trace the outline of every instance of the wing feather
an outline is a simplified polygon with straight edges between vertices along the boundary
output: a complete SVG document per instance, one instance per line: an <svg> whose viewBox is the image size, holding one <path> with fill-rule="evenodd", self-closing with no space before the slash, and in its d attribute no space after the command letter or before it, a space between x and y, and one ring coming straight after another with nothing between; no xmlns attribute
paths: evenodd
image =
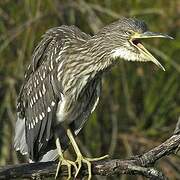
<svg viewBox="0 0 180 180"><path fill-rule="evenodd" d="M52 149L51 145L49 146L54 136L52 127L55 122L56 116L57 107L58 103L62 101L63 89L61 82L57 78L57 67L63 68L63 66L58 66L58 63L62 63L66 60L59 56L63 52L68 51L67 45L73 42L84 43L90 36L83 33L77 28L73 26L63 26L59 27L53 28L46 32L41 41L35 49L32 56L32 61L27 69L25 73L25 79L18 98L17 103L18 119L22 120L23 118L25 121L25 125L20 129L18 124L15 129L16 137L16 149L28 149L28 153L31 160L38 161L42 158L44 154L48 154L48 150ZM58 130L65 148L67 145L67 137L65 134L65 130L59 125ZM20 147L21 142L21 138L19 138L21 135L26 137L22 138L25 139L24 147ZM23 123L23 121L19 121L19 123ZM21 130L25 127L25 131ZM70 47L76 47L74 45Z"/></svg>

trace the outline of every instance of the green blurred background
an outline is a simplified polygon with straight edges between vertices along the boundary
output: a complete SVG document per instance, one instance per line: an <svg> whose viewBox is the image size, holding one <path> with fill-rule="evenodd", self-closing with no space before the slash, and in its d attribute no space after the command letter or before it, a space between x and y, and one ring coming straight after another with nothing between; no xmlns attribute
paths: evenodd
<svg viewBox="0 0 180 180"><path fill-rule="evenodd" d="M140 154L161 143L172 134L180 113L180 66L179 62L180 56L180 0L85 0L1 0L0 3L0 165L12 164L22 162L22 158L17 158L12 145L13 143L14 126L16 119L16 113L15 106L18 93L23 80L24 72L25 68L30 61L33 50L46 30L52 27L64 24L77 26L83 31L92 35L105 25L117 19L122 16L133 17L143 20L148 24L150 30L154 31L167 33L175 38L175 40L154 39L144 42L145 46L156 56L166 69L164 72L151 63L140 63L122 62L105 75L103 82L103 93L99 104L86 126L79 135L77 139L84 153L97 157L108 153L113 158L126 158L136 154ZM163 159L155 165L164 171L166 175L172 179L180 179L180 159L178 155L172 155ZM120 177L114 177L114 179L136 179L125 175ZM96 177L96 179L107 179L104 177ZM144 179L137 175L137 179Z"/></svg>

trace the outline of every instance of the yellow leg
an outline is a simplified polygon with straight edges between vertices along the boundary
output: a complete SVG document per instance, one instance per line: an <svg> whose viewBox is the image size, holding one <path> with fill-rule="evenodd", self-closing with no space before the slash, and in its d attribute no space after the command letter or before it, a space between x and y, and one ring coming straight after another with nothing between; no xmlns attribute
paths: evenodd
<svg viewBox="0 0 180 180"><path fill-rule="evenodd" d="M91 163L93 161L98 161L108 157L108 155L103 156L98 158L89 158L83 157L83 156L74 138L72 133L71 132L69 128L67 131L67 134L71 142L77 156L77 158L75 162L78 164L78 168L76 172L75 177L76 178L82 166L82 162L83 163L87 164L88 170L88 180L90 180L92 176Z"/></svg>
<svg viewBox="0 0 180 180"><path fill-rule="evenodd" d="M75 167L76 173L78 169L75 162L65 159L63 155L62 149L60 143L59 138L57 138L56 141L56 145L58 150L59 156L59 161L56 172L55 179L58 177L59 170L62 165L63 165L67 166L68 170L68 176L67 180L69 180L71 177L71 168L73 165L74 169Z"/></svg>

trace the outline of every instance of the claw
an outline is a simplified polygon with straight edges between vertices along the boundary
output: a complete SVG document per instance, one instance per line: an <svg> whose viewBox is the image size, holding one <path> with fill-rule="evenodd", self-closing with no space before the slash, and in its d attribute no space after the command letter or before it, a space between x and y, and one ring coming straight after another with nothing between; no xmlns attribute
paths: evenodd
<svg viewBox="0 0 180 180"><path fill-rule="evenodd" d="M77 157L77 160L75 161L78 165L78 168L76 172L75 177L76 178L82 166L82 162L81 158Z"/></svg>
<svg viewBox="0 0 180 180"><path fill-rule="evenodd" d="M98 161L106 158L110 156L108 155L107 155L97 158L87 158L82 156L82 154L78 153L77 156L77 158L75 162L78 164L78 170L77 170L75 175L74 177L76 178L82 166L82 162L86 164L88 168L88 180L90 180L92 177L92 171L91 166L92 166L91 162L96 161Z"/></svg>
<svg viewBox="0 0 180 180"><path fill-rule="evenodd" d="M109 157L109 155L104 155L104 156L97 158L86 158L86 160L92 162L93 161L97 161L105 159Z"/></svg>
<svg viewBox="0 0 180 180"><path fill-rule="evenodd" d="M75 162L71 161L68 162L74 167L75 171L76 173L78 169L78 168Z"/></svg>
<svg viewBox="0 0 180 180"><path fill-rule="evenodd" d="M85 163L87 165L88 169L88 180L90 180L92 177L92 172L91 165L92 167L91 162L94 161L98 161L104 159L108 157L108 155L102 156L104 157L94 158L87 158L82 156L81 151L80 151L78 146L73 136L73 134L72 134L70 129L68 129L67 132L67 134L71 142L77 156L77 158L75 162L78 164L78 168L77 169L74 177L76 178L77 177L80 170L82 166L82 163Z"/></svg>
<svg viewBox="0 0 180 180"><path fill-rule="evenodd" d="M67 180L68 180L72 177L72 173L71 169L72 165L74 167L76 172L77 172L78 169L75 162L69 160L63 159L65 158L60 156L59 161L56 172L55 179L58 177L58 174L61 166L63 165L67 166L68 172L68 176Z"/></svg>
<svg viewBox="0 0 180 180"><path fill-rule="evenodd" d="M94 161L98 161L104 159L108 157L108 155L103 156L98 158L89 158L83 157L78 147L70 130L68 128L67 133L67 134L69 138L76 153L77 157L76 161L75 162L68 160L64 158L61 146L59 139L58 137L56 140L56 145L58 150L59 156L59 161L56 172L55 179L58 177L58 174L61 166L63 165L67 166L68 170L68 180L73 176L71 176L72 174L71 167L73 166L75 169L75 174L74 178L76 179L82 166L82 163L85 163L87 165L88 171L88 180L90 180L92 177L92 171L91 166L92 166L91 162ZM76 166L78 165L78 167ZM77 165L76 164L77 162Z"/></svg>
<svg viewBox="0 0 180 180"><path fill-rule="evenodd" d="M59 161L58 165L56 170L55 179L57 179L59 171L61 165L61 161Z"/></svg>
<svg viewBox="0 0 180 180"><path fill-rule="evenodd" d="M89 161L85 158L84 157L83 162L87 164L88 170L88 180L90 180L92 177L92 172L91 165L90 161Z"/></svg>
<svg viewBox="0 0 180 180"><path fill-rule="evenodd" d="M68 176L67 180L69 180L71 177L71 164L70 163L68 164L69 163L66 164L68 168ZM68 162L68 161L67 160L67 162Z"/></svg>
<svg viewBox="0 0 180 180"><path fill-rule="evenodd" d="M76 163L72 161L65 159L63 155L59 139L58 137L56 140L56 145L58 150L59 156L59 161L56 172L55 179L57 179L59 171L61 166L63 165L67 166L68 172L68 177L67 179L69 180L72 176L71 177L72 173L71 169L72 165L74 167L76 172L77 172L78 169Z"/></svg>

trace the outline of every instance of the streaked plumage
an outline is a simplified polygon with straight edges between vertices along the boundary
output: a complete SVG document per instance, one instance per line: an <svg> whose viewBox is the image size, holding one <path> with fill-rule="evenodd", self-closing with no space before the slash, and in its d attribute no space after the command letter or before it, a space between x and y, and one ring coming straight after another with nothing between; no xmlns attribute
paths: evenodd
<svg viewBox="0 0 180 180"><path fill-rule="evenodd" d="M63 26L51 29L44 35L42 40L35 50L32 57L32 62L28 68L27 72L25 74L25 81L21 90L17 103L18 118L15 141L15 146L16 150L20 150L23 154L27 152L27 148L22 147L22 142L19 137L23 134L18 134L20 130L24 132L24 127L20 128L18 124L23 124L23 119L25 120L26 128L26 139L28 146L28 151L30 158L34 161L40 160L45 153L55 147L53 130L58 122L64 124L65 128L68 124L73 130L77 134L94 107L99 98L100 88L100 79L98 76L87 85L83 84L90 77L83 77L83 82L80 81L81 76L76 68L80 64L79 61L74 61L69 67L69 56L76 58L79 56L73 53L73 47L76 48L88 40L90 36L83 33L77 28L73 26L70 27L66 26ZM64 141L64 148L66 148L68 143L66 140L67 139L66 135L62 134L62 141ZM63 127L60 125L57 130L64 132ZM82 89L82 92L75 93L76 89ZM67 72L70 76L65 76Z"/></svg>
<svg viewBox="0 0 180 180"><path fill-rule="evenodd" d="M56 149L55 140L58 137L63 150L67 148L69 142L66 131L69 127L76 136L81 129L88 118L95 108L99 100L101 89L101 78L103 73L116 62L118 58L134 61L152 61L163 69L161 64L141 45L139 39L151 37L163 37L170 38L169 36L155 33L148 32L146 26L143 22L133 19L123 18L105 27L92 37L84 33L74 26L62 26L53 28L47 31L38 45L35 49L32 57L32 61L25 74L25 79L20 92L17 102L17 113L18 119L16 125L16 131L14 143L15 148L24 154L28 152L30 160L37 161L46 161L56 159L58 154Z"/></svg>

